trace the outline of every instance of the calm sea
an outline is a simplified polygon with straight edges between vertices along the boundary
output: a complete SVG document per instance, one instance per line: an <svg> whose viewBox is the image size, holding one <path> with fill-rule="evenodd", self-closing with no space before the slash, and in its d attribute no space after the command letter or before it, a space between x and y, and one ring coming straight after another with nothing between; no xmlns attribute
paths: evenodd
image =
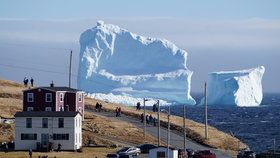
<svg viewBox="0 0 280 158"><path fill-rule="evenodd" d="M234 134L237 137L250 146L251 149L258 152L273 148L274 138L276 143L276 147L280 147L280 94L265 94L261 106L257 107L208 107L208 123L213 126L225 132ZM187 107L186 117L190 119L194 120L198 122L204 122L204 107L196 106L192 107ZM177 105L171 107L171 113L174 115L183 116L182 106ZM202 93L193 95L196 100L200 100L202 97Z"/></svg>

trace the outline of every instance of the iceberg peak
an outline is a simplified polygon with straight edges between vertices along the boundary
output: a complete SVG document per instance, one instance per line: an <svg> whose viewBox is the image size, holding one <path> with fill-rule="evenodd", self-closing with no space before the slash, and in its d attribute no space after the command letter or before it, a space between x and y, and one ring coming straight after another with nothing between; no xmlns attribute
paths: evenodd
<svg viewBox="0 0 280 158"><path fill-rule="evenodd" d="M146 95L145 97L151 97L176 101L183 103L195 103L195 102L190 95L190 85L192 73L187 67L187 52L184 50L179 48L171 42L165 39L154 38L141 36L112 24L107 24L102 21L98 21L96 26L83 32L80 37L80 61L78 79L78 88L82 89L87 92L104 93L114 93L113 89L116 89L122 87L130 87L134 90L132 96L139 97ZM175 95L181 93L181 98ZM148 91L152 93L142 93L145 91ZM163 92L165 92L163 97Z"/></svg>

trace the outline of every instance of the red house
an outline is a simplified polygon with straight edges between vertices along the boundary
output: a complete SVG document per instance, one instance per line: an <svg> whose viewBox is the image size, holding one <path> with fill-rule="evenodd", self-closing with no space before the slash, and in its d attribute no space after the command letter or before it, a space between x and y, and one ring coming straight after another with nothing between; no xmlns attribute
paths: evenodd
<svg viewBox="0 0 280 158"><path fill-rule="evenodd" d="M54 84L51 84L50 87L38 87L30 89L24 90L23 93L23 111L79 111L84 118L84 94L82 91L75 89L67 87L55 87Z"/></svg>

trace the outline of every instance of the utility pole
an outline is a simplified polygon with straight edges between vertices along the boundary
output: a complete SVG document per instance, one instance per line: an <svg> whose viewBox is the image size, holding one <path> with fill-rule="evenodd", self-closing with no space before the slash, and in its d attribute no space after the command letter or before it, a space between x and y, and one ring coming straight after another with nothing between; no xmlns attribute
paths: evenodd
<svg viewBox="0 0 280 158"><path fill-rule="evenodd" d="M144 114L144 140L146 143L146 110L145 101L147 101L147 99L143 98Z"/></svg>
<svg viewBox="0 0 280 158"><path fill-rule="evenodd" d="M169 148L170 144L170 104L168 107L168 133L167 137L168 135L167 140L167 158L169 158L169 152L170 146Z"/></svg>
<svg viewBox="0 0 280 158"><path fill-rule="evenodd" d="M70 59L69 72L69 88L71 88L71 79L72 65L72 51L71 49L70 55Z"/></svg>
<svg viewBox="0 0 280 158"><path fill-rule="evenodd" d="M186 157L186 119L185 121L186 117L186 108L184 104L183 106L183 126L184 130L183 128L184 132L184 158Z"/></svg>
<svg viewBox="0 0 280 158"><path fill-rule="evenodd" d="M208 123L207 108L207 82L205 82L205 139L208 139Z"/></svg>
<svg viewBox="0 0 280 158"><path fill-rule="evenodd" d="M160 107L159 100L157 100L158 109L156 110L158 110L157 113L158 127L158 148L160 145Z"/></svg>

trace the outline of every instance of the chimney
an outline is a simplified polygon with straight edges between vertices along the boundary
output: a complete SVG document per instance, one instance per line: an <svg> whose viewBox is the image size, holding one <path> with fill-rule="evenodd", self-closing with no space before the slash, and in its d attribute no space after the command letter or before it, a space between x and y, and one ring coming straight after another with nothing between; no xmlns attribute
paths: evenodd
<svg viewBox="0 0 280 158"><path fill-rule="evenodd" d="M54 84L52 80L52 84L51 82L50 87L54 87Z"/></svg>

